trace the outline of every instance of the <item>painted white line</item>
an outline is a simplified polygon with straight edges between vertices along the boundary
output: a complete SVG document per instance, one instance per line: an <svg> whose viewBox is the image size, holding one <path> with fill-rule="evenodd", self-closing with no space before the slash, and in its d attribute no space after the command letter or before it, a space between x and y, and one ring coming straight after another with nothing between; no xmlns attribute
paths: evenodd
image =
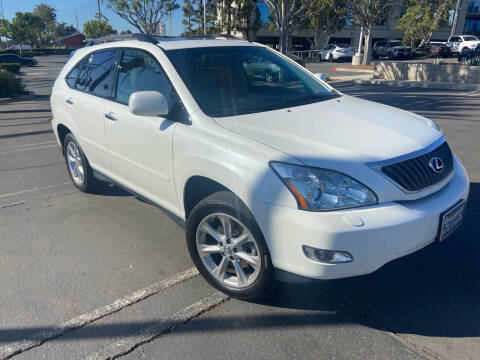
<svg viewBox="0 0 480 360"><path fill-rule="evenodd" d="M50 73L47 72L25 72L24 75L36 76L39 75L46 75Z"/></svg>
<svg viewBox="0 0 480 360"><path fill-rule="evenodd" d="M40 150L48 148L56 147L61 148L57 145L59 144L53 144L49 145L46 145L34 147L23 148L19 149L5 150L0 150L0 152L5 153L9 153L27 151L36 150Z"/></svg>
<svg viewBox="0 0 480 360"><path fill-rule="evenodd" d="M118 299L111 304L105 306L81 315L53 327L49 330L40 331L31 335L25 339L0 347L0 359L7 359L41 345L47 341L60 337L66 333L82 327L99 319L117 312L124 308L136 303L162 291L194 277L198 275L198 271L193 267L183 272L155 283L145 288L138 290L131 294Z"/></svg>
<svg viewBox="0 0 480 360"><path fill-rule="evenodd" d="M129 353L138 347L157 338L169 333L177 327L221 304L229 299L227 295L217 292L175 313L164 321L150 327L145 328L134 334L130 337L122 339L109 345L98 352L89 355L83 360L101 360L114 359Z"/></svg>
<svg viewBox="0 0 480 360"><path fill-rule="evenodd" d="M4 198L12 196L20 195L22 194L29 193L37 191L47 190L53 188L63 186L69 184L71 184L70 180L69 182L65 182L60 184L51 185L42 187L37 187L30 189L23 190L15 192L10 193L0 194L0 198Z"/></svg>
<svg viewBox="0 0 480 360"><path fill-rule="evenodd" d="M32 147L40 145L53 144L57 144L57 142L55 141L45 141L47 142L43 142L28 144L21 145L5 148L0 148L0 152L18 149L20 149Z"/></svg>

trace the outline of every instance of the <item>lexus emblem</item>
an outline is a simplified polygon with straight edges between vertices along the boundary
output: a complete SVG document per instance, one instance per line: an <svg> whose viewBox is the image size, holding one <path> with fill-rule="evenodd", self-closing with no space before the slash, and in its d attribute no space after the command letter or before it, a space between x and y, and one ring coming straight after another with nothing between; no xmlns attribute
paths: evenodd
<svg viewBox="0 0 480 360"><path fill-rule="evenodd" d="M444 169L444 165L443 160L439 157L432 157L429 161L428 166L436 173L441 173Z"/></svg>

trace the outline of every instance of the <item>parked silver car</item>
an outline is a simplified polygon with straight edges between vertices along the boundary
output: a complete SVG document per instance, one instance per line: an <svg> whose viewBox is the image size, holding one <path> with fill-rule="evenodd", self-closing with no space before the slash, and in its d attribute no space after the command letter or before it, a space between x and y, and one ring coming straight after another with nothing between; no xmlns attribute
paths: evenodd
<svg viewBox="0 0 480 360"><path fill-rule="evenodd" d="M351 60L353 56L353 49L347 44L329 44L325 49L320 52L320 61L324 61L345 60Z"/></svg>

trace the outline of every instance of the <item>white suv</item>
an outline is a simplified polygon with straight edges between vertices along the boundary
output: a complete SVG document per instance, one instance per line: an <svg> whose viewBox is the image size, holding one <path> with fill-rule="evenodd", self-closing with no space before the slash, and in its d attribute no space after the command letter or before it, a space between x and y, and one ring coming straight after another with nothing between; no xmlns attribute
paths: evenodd
<svg viewBox="0 0 480 360"><path fill-rule="evenodd" d="M186 221L186 235L189 252L200 273L214 286L232 296L245 299L261 296L274 283L274 275L299 275L303 278L334 279L370 273L392 260L413 252L437 240L443 240L461 224L469 189L469 179L461 162L454 156L439 129L433 122L415 114L342 94L290 59L262 45L239 40L190 40L164 41L147 37L143 40L118 41L78 50L65 66L55 83L51 98L54 131L65 156L69 173L76 187L83 191L92 192L100 175L163 207ZM261 63L268 69L275 67L277 76L269 79L251 66Z"/></svg>
<svg viewBox="0 0 480 360"><path fill-rule="evenodd" d="M475 36L471 35L462 35L458 36L450 36L447 42L447 46L449 46L452 52L457 53L462 53L462 52L465 48L468 49L475 49L478 44L480 44L480 40Z"/></svg>

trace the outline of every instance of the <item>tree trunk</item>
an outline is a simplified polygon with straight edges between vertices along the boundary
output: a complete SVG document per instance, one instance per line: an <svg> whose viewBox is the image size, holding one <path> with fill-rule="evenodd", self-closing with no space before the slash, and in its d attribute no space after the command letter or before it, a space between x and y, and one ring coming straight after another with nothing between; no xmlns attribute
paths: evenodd
<svg viewBox="0 0 480 360"><path fill-rule="evenodd" d="M280 51L282 54L286 54L287 52L287 33L286 26L282 26L279 30L280 30Z"/></svg>
<svg viewBox="0 0 480 360"><path fill-rule="evenodd" d="M460 11L462 4L462 0L456 0L456 7L453 21L450 35L452 36L456 35L456 31L458 20L459 11Z"/></svg>
<svg viewBox="0 0 480 360"><path fill-rule="evenodd" d="M363 60L363 64L367 64L366 65L370 64L370 57L372 44L371 35L371 29L365 29L365 43Z"/></svg>

